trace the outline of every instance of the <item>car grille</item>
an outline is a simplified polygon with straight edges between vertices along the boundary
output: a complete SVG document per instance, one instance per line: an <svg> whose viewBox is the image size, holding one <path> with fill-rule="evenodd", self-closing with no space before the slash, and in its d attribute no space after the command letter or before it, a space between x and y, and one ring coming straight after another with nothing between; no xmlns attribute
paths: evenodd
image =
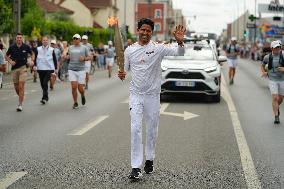
<svg viewBox="0 0 284 189"><path fill-rule="evenodd" d="M175 82L173 81L169 82L164 83L161 87L162 89L162 90L179 91L211 91L212 89L205 84L201 82L196 82L194 87L175 86Z"/></svg>
<svg viewBox="0 0 284 189"><path fill-rule="evenodd" d="M169 72L171 73L167 74L166 79L200 79L204 80L205 79L204 75L200 74L202 73L196 72L189 72L185 73L181 72Z"/></svg>

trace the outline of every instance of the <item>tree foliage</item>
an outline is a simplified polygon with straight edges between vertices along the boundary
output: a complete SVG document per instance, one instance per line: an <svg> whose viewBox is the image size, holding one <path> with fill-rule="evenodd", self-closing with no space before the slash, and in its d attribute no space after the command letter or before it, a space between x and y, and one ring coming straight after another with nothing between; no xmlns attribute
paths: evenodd
<svg viewBox="0 0 284 189"><path fill-rule="evenodd" d="M70 17L69 15L62 11L58 11L58 12L51 14L51 19L57 21L69 22L73 22L73 21Z"/></svg>
<svg viewBox="0 0 284 189"><path fill-rule="evenodd" d="M7 4L3 1L5 0L0 0L0 24L1 22L0 27L0 34L5 33L10 33L12 31L14 24L12 17L12 11L11 7L7 6Z"/></svg>
<svg viewBox="0 0 284 189"><path fill-rule="evenodd" d="M35 28L33 27L39 28L42 30L40 31L45 31L45 20L43 11L37 7L32 7L34 8L30 8L28 12L26 13L25 14L21 21L22 31L23 34L30 36L32 31Z"/></svg>

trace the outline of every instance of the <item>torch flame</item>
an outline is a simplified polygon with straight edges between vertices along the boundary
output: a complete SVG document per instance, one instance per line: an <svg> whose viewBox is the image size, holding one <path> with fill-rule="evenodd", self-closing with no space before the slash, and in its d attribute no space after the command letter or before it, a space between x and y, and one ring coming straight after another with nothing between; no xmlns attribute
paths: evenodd
<svg viewBox="0 0 284 189"><path fill-rule="evenodd" d="M118 19L114 17L109 17L107 21L108 25L112 26L116 24L118 24Z"/></svg>

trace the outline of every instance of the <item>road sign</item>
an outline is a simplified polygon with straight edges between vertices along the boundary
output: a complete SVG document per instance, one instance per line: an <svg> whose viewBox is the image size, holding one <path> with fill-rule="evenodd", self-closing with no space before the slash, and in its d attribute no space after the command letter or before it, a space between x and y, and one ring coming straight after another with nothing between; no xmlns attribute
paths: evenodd
<svg viewBox="0 0 284 189"><path fill-rule="evenodd" d="M247 28L256 28L256 24L251 23L247 23Z"/></svg>

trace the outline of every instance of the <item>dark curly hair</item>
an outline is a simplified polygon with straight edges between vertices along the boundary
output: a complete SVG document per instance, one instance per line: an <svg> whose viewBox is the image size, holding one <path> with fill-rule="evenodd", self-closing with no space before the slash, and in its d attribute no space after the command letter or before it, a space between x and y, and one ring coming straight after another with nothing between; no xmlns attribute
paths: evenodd
<svg viewBox="0 0 284 189"><path fill-rule="evenodd" d="M143 18L139 20L138 23L138 28L139 30L142 26L143 25L145 24L151 26L152 32L154 29L154 23L151 19L147 18Z"/></svg>

